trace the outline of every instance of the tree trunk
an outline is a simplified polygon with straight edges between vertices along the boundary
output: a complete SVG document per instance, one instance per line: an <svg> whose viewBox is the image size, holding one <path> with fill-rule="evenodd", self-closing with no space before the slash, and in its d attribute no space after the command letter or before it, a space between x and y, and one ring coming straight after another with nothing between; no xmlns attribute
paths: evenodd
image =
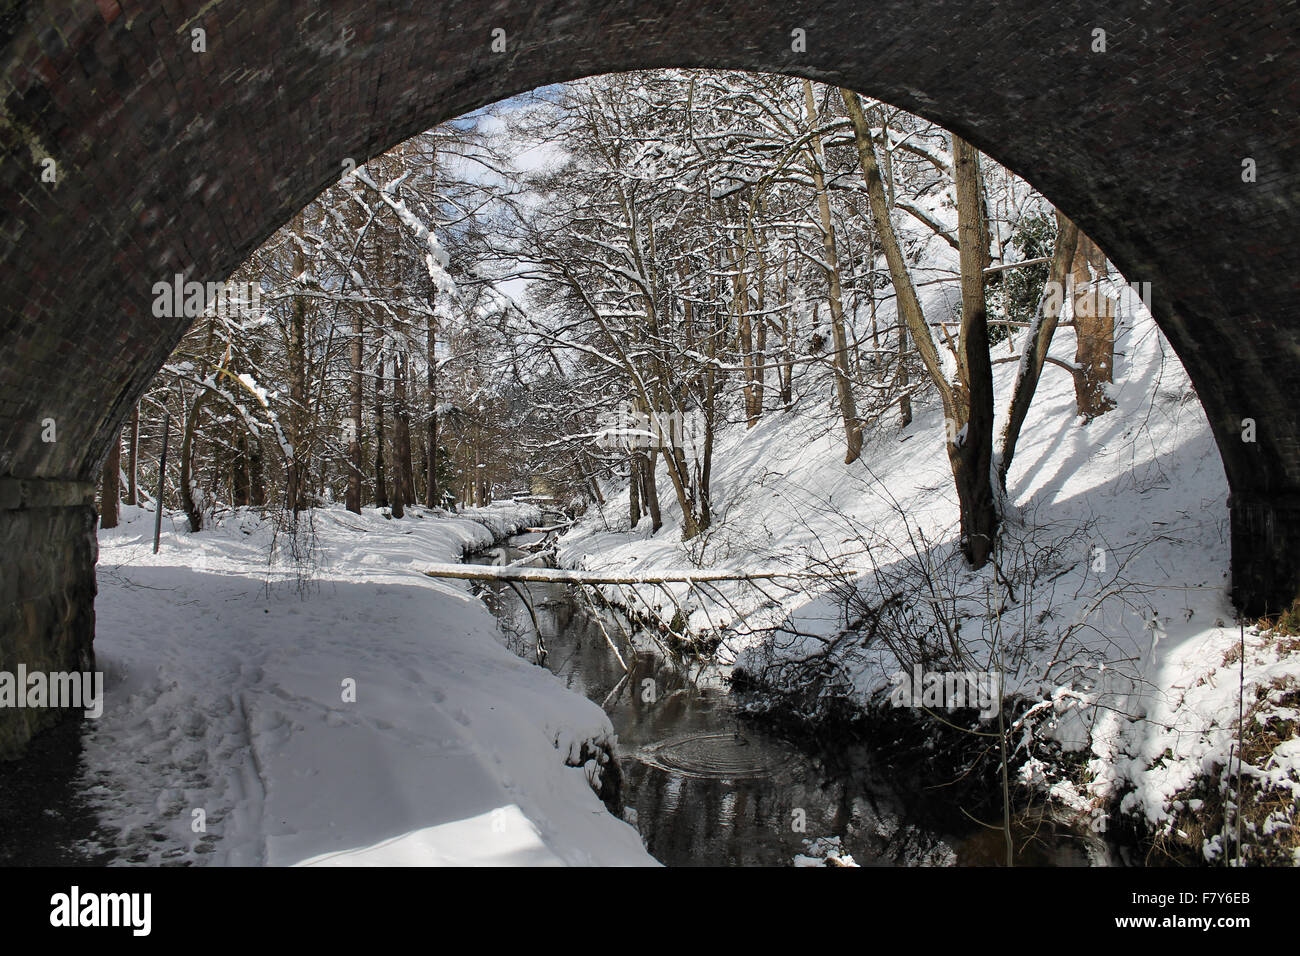
<svg viewBox="0 0 1300 956"><path fill-rule="evenodd" d="M856 461L861 453L862 437L848 370L848 347L843 315L842 294L834 230L823 172L824 153L820 137L815 135L811 139L812 156L811 165L818 205L823 243L826 275L829 288L828 300L831 313L834 350L833 362L836 374L836 388L846 434L846 464ZM805 79L803 85L806 112L810 127L815 127L818 119L811 82Z"/></svg>
<svg viewBox="0 0 1300 956"><path fill-rule="evenodd" d="M127 503L133 506L138 506L139 502L138 469L138 453L140 424L138 402L132 415L128 456L128 494Z"/></svg>
<svg viewBox="0 0 1300 956"><path fill-rule="evenodd" d="M640 473L639 456L633 451L628 457L629 475L629 509L630 529L635 529L642 515L640 492L641 482Z"/></svg>
<svg viewBox="0 0 1300 956"><path fill-rule="evenodd" d="M266 502L266 491L264 469L264 459L261 439L255 436L249 445L249 468L250 504L255 507L264 507Z"/></svg>
<svg viewBox="0 0 1300 956"><path fill-rule="evenodd" d="M859 158L868 190L869 206L889 269L900 315L905 323L924 366L940 392L946 417L954 418L952 388L945 378L937 347L926 320L890 216L890 209L876 157L872 135L863 113L860 98L853 91L841 88L841 92L854 129Z"/></svg>
<svg viewBox="0 0 1300 956"><path fill-rule="evenodd" d="M290 440L292 447L287 470L287 489L288 507L294 515L303 508L306 471L305 446L307 389L306 384L306 297L300 294L294 296L290 310L290 337L288 355L291 406L290 413ZM301 276L306 268L303 254L299 246L294 255L295 276Z"/></svg>
<svg viewBox="0 0 1300 956"><path fill-rule="evenodd" d="M709 335L710 343L709 347L710 363L704 375L704 391L701 416L704 433L697 439L703 442L698 464L697 494L699 505L699 526L701 531L711 526L711 480L717 416L717 398L719 390L719 374L713 361L717 356L720 334Z"/></svg>
<svg viewBox="0 0 1300 956"><path fill-rule="evenodd" d="M399 366L396 370L395 396L396 400L396 441L398 441L398 458L402 471L402 503L407 506L416 504L415 481L415 460L412 456L411 445L411 407L408 400L409 391L407 387L411 371L411 360L403 351L398 357Z"/></svg>
<svg viewBox="0 0 1300 956"><path fill-rule="evenodd" d="M1086 423L1113 409L1115 405L1106 388L1113 380L1114 335L1116 302L1101 292L1099 282L1105 271L1105 258L1098 247L1085 235L1079 234L1072 270L1074 285L1073 310L1076 334L1075 379L1077 412Z"/></svg>
<svg viewBox="0 0 1300 956"><path fill-rule="evenodd" d="M793 402L793 375L795 356L794 340L797 335L797 331L789 304L788 275L788 253L787 258L783 260L780 292L783 363L778 368L778 375L782 405L788 408Z"/></svg>
<svg viewBox="0 0 1300 956"><path fill-rule="evenodd" d="M996 460L1000 490L1004 492L1019 435L1040 379L1064 300L1064 281L1074 259L1078 235L1077 227L1057 210L1058 233L1052 262L1030 333L1027 337L1006 421L1001 436Z"/></svg>
<svg viewBox="0 0 1300 956"><path fill-rule="evenodd" d="M241 429L235 455L231 464L230 480L231 484L232 502L236 507L248 506L251 497L249 461L250 457L249 444L247 432Z"/></svg>
<svg viewBox="0 0 1300 956"><path fill-rule="evenodd" d="M754 427L758 418L754 410L754 348L745 251L744 244L738 241L731 245L729 250L734 274L733 283L733 308L736 318L736 349L740 356L743 372L742 392L748 428Z"/></svg>
<svg viewBox="0 0 1300 956"><path fill-rule="evenodd" d="M394 357L394 485L393 512L395 517L403 517L405 507L413 502L413 471L406 383L407 377L407 363L404 354L399 352Z"/></svg>
<svg viewBox="0 0 1300 956"><path fill-rule="evenodd" d="M762 416L764 406L766 378L768 323L766 312L766 259L760 237L755 235L751 226L751 239L755 247L758 270L757 293L757 310L755 335L754 390L754 406L751 414L755 420Z"/></svg>
<svg viewBox="0 0 1300 956"><path fill-rule="evenodd" d="M982 568L991 554L998 526L997 506L992 483L992 438L994 422L993 379L988 345L984 271L988 263L988 234L982 210L978 151L960 138L953 134L954 175L956 186L961 273L962 311L959 364L964 375L960 386L966 393L967 412L964 437L947 445L961 507L961 547L972 568Z"/></svg>
<svg viewBox="0 0 1300 956"><path fill-rule="evenodd" d="M196 394L186 421L180 456L180 491L182 507L188 518L191 534L202 530L202 508L194 492L193 466L194 462L194 447L201 410L212 393L205 388Z"/></svg>
<svg viewBox="0 0 1300 956"><path fill-rule="evenodd" d="M117 527L119 519L121 437L118 433L111 443L102 474L100 521L100 529L108 529Z"/></svg>
<svg viewBox="0 0 1300 956"><path fill-rule="evenodd" d="M992 371L988 350L984 273L988 260L988 233L983 213L977 150L953 135L954 177L956 185L962 297L962 320L956 357L958 369L956 384L947 381L937 347L926 320L894 229L872 137L856 92L840 89L853 127L872 214L891 273L898 307L922 361L941 396L948 430L947 449L959 501L962 551L972 568L982 567L990 557L998 526L997 502L993 490L992 455L993 407Z"/></svg>
<svg viewBox="0 0 1300 956"><path fill-rule="evenodd" d="M382 350L382 338L376 351L375 400L375 419L376 435L374 464L375 498L376 507L383 508L388 507L387 480L384 453L385 436L384 417L384 382L385 360Z"/></svg>
<svg viewBox="0 0 1300 956"><path fill-rule="evenodd" d="M587 453L583 451L579 451L577 462L580 470L583 475L590 490L590 496L598 505L602 506L607 502L601 490L599 482L590 465Z"/></svg>
<svg viewBox="0 0 1300 956"><path fill-rule="evenodd" d="M907 343L908 335L906 323L899 321L898 326L898 359L899 369L897 378L899 387L902 391L899 401L899 410L900 414L899 423L900 428L907 428L912 422L913 418L910 394L910 375L907 365Z"/></svg>
<svg viewBox="0 0 1300 956"><path fill-rule="evenodd" d="M440 492L437 475L438 463L438 419L437 415L438 399L436 350L437 334L437 325L433 310L435 301L432 295L429 302L430 310L427 320L427 385L429 413L426 428L427 453L426 460L426 505L431 508L438 506L440 502Z"/></svg>
<svg viewBox="0 0 1300 956"><path fill-rule="evenodd" d="M642 466L641 471L642 485L642 497L646 504L648 512L652 520L652 532L660 531L662 524L660 505L657 493L656 474L657 451L651 451L648 455L642 454ZM692 515L692 510L688 506L687 511L688 516Z"/></svg>
<svg viewBox="0 0 1300 956"><path fill-rule="evenodd" d="M352 340L350 344L351 386L351 413L348 452L349 469L346 497L346 509L357 514L361 513L362 489L364 467L361 438L363 423L364 388L363 369L364 350L363 346L364 324L363 312L359 309L355 312Z"/></svg>

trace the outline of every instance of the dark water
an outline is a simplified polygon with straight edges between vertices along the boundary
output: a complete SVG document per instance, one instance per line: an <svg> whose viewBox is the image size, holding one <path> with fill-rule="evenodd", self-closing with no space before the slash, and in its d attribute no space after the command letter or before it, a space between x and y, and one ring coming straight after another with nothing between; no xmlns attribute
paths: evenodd
<svg viewBox="0 0 1300 956"><path fill-rule="evenodd" d="M646 640L630 641L606 611L598 613L562 584L518 584L528 595L547 651L546 665L573 690L604 706L618 735L626 803L650 853L667 865L793 865L797 854L819 858L849 854L858 865L996 865L1005 861L1004 833L978 829L949 836L921 824L915 782L892 780L865 749L827 759L759 729L739 716L736 702L715 670L675 664ZM492 584L481 593L498 618L507 644L522 657L535 658L537 634L526 606L510 587ZM1017 840L1023 847L1017 863L1033 865L1088 865L1086 853L1066 840ZM516 546L536 539L523 536L471 559L474 564L505 564L527 556ZM619 654L631 668L625 673Z"/></svg>

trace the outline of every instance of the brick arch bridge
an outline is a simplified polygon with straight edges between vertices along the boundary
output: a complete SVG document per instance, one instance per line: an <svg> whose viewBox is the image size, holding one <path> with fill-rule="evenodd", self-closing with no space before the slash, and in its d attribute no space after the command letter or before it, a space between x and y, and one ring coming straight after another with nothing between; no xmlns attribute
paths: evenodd
<svg viewBox="0 0 1300 956"><path fill-rule="evenodd" d="M0 0L0 644L0 670L81 668L91 660L95 555L92 481L114 433L182 333L185 321L152 316L152 285L179 272L199 281L222 280L273 231L340 175L345 157L363 161L439 121L538 85L604 72L653 67L700 66L787 72L856 88L950 127L1025 177L1093 237L1130 280L1151 282L1155 315L1191 375L1215 432L1230 483L1234 598L1252 613L1289 603L1300 588L1300 321L1297 223L1300 219L1300 0L1248 4L1219 0L779 0L329 0ZM32 710L0 712L0 751L14 749L38 727ZM1241 441L1242 418L1257 420L1257 442ZM207 52L193 52L193 30L203 29ZM806 51L792 50L794 29L805 30ZM1256 163L1256 182L1242 181L1247 156ZM1094 52L1095 30L1105 30L1105 52ZM491 50L497 29L504 30L505 52ZM57 181L42 179L53 158Z"/></svg>

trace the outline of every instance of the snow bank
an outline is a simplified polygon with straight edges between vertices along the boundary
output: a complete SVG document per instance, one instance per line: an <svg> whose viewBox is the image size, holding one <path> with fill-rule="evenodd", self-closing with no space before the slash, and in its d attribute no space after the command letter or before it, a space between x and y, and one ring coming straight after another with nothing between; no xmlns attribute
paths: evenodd
<svg viewBox="0 0 1300 956"><path fill-rule="evenodd" d="M601 708L566 690L552 674L512 655L498 642L494 620L462 585L426 578L421 569L492 543L495 532L535 519L514 505L467 516L434 515L391 520L372 510L358 516L336 508L312 512L314 579L300 595L294 568L267 559L273 529L250 512L228 516L214 529L188 536L167 516L160 554L152 555L152 513L125 507L121 526L100 534L96 656L107 686L104 716L89 726L83 782L125 863L292 864L653 864L634 830L605 811L578 763L585 745L608 745L613 729Z"/></svg>
<svg viewBox="0 0 1300 956"><path fill-rule="evenodd" d="M456 517L467 518L484 526L499 540L519 532L528 527L536 527L542 522L543 514L539 507L528 503L512 501L498 501L485 508L462 508L456 513Z"/></svg>
<svg viewBox="0 0 1300 956"><path fill-rule="evenodd" d="M1091 761L1084 781L1045 776L1037 781L1103 826L1102 804L1125 793L1125 807L1155 823L1167 822L1176 796L1198 775L1227 767L1239 702L1234 650L1239 638L1228 596L1227 486L1216 444L1186 374L1136 294L1116 283L1111 294L1121 299L1112 412L1084 425L1076 416L1072 377L1048 364L1022 434L1009 481L1008 554L1036 562L1031 583L1013 598L1000 591L992 573L953 572L958 510L944 446L942 413L933 397L915 400L915 422L901 432L893 422L869 435L860 461L843 465L843 436L830 403L810 395L788 412L768 411L752 430L737 422L720 435L714 460L713 504L718 526L683 543L672 488L662 480L665 526L654 537L627 528L625 488L613 487L603 511L594 507L559 544L559 560L568 567L633 575L688 564L708 568L837 566L865 594L873 594L872 579L852 572L865 568L880 576L909 574L922 565L951 575L938 584L965 594L949 608L972 646L992 632L988 601L1010 601L1000 623L1010 644L1022 639L1028 654L1007 668L1008 690L1044 699L1034 731L1065 750L1084 750ZM778 609L763 612L804 636L730 641L723 658L755 669L807 656L853 628L841 599L824 594L785 594ZM834 656L840 691L865 706L886 688L901 663L884 641L845 640ZM1258 635L1247 639L1246 704L1300 677L1297 655L1280 656ZM1282 745L1256 771L1275 780L1300 780L1296 748ZM1017 363L996 363L998 414L1009 404ZM738 586L727 594L743 613L759 610L768 596ZM1029 779L1046 768L1029 736L1018 753ZM1052 354L1068 362L1075 352L1072 329L1058 330ZM704 620L700 595L681 593L695 628ZM634 599L653 610L668 602L648 590ZM995 348L994 360L1020 351L1014 339ZM1069 661L1055 658L1061 636L1068 633ZM904 608L903 616L929 613L925 608ZM730 613L715 601L713 618Z"/></svg>

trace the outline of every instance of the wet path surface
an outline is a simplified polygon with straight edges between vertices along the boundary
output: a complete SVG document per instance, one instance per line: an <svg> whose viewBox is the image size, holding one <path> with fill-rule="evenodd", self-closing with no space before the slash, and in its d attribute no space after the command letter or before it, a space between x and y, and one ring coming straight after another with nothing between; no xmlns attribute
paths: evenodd
<svg viewBox="0 0 1300 956"><path fill-rule="evenodd" d="M81 773L82 735L86 728L84 722L73 720L59 724L34 738L22 760L0 762L0 866L93 866L107 864L113 857L112 852L94 851L88 848L101 833L96 815L83 791Z"/></svg>

